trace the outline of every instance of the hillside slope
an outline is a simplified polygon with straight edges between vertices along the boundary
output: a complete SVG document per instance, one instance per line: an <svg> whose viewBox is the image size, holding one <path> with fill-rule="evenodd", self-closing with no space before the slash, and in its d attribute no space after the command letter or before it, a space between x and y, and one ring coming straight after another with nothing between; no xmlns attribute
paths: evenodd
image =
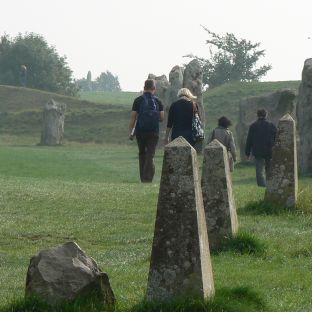
<svg viewBox="0 0 312 312"><path fill-rule="evenodd" d="M122 143L127 141L127 125L126 121L129 117L129 112L123 105L109 104L99 104L77 98L68 97L43 91L25 88L6 86L0 86L0 133L4 134L37 136L39 141L42 124L42 114L44 104L52 98L57 101L66 103L65 134L65 139L83 142L94 141L99 143L106 142Z"/></svg>
<svg viewBox="0 0 312 312"><path fill-rule="evenodd" d="M127 143L127 132L129 116L133 99L139 94L134 92L125 92L117 93L103 92L99 93L93 92L88 92L81 95L83 99L68 97L52 93L31 89L7 86L0 86L0 134L37 136L39 141L42 123L42 117L43 105L50 99L66 103L67 107L65 123L65 139L83 142L87 142L92 141L100 143ZM209 90L204 93L204 103L205 107L207 124L206 129L207 135L216 126L217 120L220 116L225 115L233 121L233 131L238 117L239 102L246 97L265 94L278 90L286 88L297 90L300 82L298 81L283 81L281 82L273 82L231 83Z"/></svg>

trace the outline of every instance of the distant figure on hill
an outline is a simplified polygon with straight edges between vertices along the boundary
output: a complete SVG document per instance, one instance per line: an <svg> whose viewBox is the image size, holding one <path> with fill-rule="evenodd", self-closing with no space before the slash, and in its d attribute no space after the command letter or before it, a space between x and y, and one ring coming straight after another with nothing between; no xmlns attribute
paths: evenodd
<svg viewBox="0 0 312 312"><path fill-rule="evenodd" d="M192 122L194 111L199 109L194 101L197 97L192 94L188 88L181 88L177 94L178 100L172 103L169 109L167 127L165 137L165 144L166 144L180 136L184 137L192 146L196 145L193 139L192 128Z"/></svg>
<svg viewBox="0 0 312 312"><path fill-rule="evenodd" d="M245 150L245 154L249 160L251 154L255 157L256 171L256 177L258 186L262 187L266 187L266 175L268 171L270 165L270 161L272 157L272 150L275 140L277 129L273 123L267 120L267 111L264 109L259 109L257 112L258 120L251 124L249 128Z"/></svg>
<svg viewBox="0 0 312 312"><path fill-rule="evenodd" d="M218 127L215 128L212 133L210 142L216 139L225 146L228 152L228 156L229 162L230 171L233 172L234 170L234 162L236 162L236 148L233 135L231 131L230 132L229 127L232 123L227 117L223 116L218 119Z"/></svg>
<svg viewBox="0 0 312 312"><path fill-rule="evenodd" d="M27 67L25 65L21 65L20 70L20 82L22 87L26 87L27 83Z"/></svg>
<svg viewBox="0 0 312 312"><path fill-rule="evenodd" d="M139 166L141 182L152 182L155 171L155 167L153 161L154 156L159 137L159 122L164 120L164 108L161 102L154 94L156 90L156 82L152 79L146 79L144 86L144 93L135 99L132 107L132 111L130 116L129 131L129 138L132 139L135 135L139 150Z"/></svg>

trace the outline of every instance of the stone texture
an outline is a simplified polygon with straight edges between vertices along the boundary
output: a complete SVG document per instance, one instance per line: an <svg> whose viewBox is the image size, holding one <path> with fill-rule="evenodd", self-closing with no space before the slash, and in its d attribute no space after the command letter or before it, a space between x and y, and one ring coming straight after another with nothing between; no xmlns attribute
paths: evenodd
<svg viewBox="0 0 312 312"><path fill-rule="evenodd" d="M90 296L91 294L97 297L100 303L101 301L104 307L115 304L115 300L113 292L111 288L107 274L101 271L94 260L85 254L75 242L69 242L68 243L39 252L39 254L31 259L27 274L26 285L26 296L36 295L40 297L52 306L67 301L71 301L80 296Z"/></svg>
<svg viewBox="0 0 312 312"><path fill-rule="evenodd" d="M290 113L295 116L295 99L296 95L294 91L289 89L286 89L275 92L266 95L260 96L249 97L241 101L239 111L239 119L236 127L237 139L241 157L245 154L245 146L249 127L252 122L256 120L257 116L257 110L262 108L266 109L269 113L269 118L276 126L279 119L287 113Z"/></svg>
<svg viewBox="0 0 312 312"><path fill-rule="evenodd" d="M296 139L296 128L294 119L288 114L287 114L281 118L278 124L278 129L276 141L273 151L271 166L267 178L267 186L265 196L266 201L281 205L288 207L294 207L297 199L298 185L297 162Z"/></svg>
<svg viewBox="0 0 312 312"><path fill-rule="evenodd" d="M233 236L237 233L238 227L238 223L235 202L232 187L232 183L227 152L225 147L217 140L215 139L206 146L204 150L204 156L202 176L202 188L204 205L209 241L210 249L216 249L224 240Z"/></svg>
<svg viewBox="0 0 312 312"><path fill-rule="evenodd" d="M157 211L147 291L147 300L164 300L176 297L190 297L194 296L204 298L211 297L214 293L214 287L210 256L203 202L197 164L196 152L184 138L180 137L165 146L164 156Z"/></svg>
<svg viewBox="0 0 312 312"><path fill-rule="evenodd" d="M298 99L297 104L297 115L299 138L299 162L300 172L305 173L311 173L312 171L312 110L312 58L305 60L304 67L302 73L302 81L299 87Z"/></svg>
<svg viewBox="0 0 312 312"><path fill-rule="evenodd" d="M169 81L170 85L168 97L169 102L169 106L174 102L178 100L177 95L178 91L183 87L183 68L177 65L173 67L169 74Z"/></svg>
<svg viewBox="0 0 312 312"><path fill-rule="evenodd" d="M153 74L149 74L148 77L148 79L154 79L156 83L156 90L155 94L162 102L164 106L165 110L168 110L168 107L170 104L168 100L170 85L170 84L166 76L167 75L156 76Z"/></svg>
<svg viewBox="0 0 312 312"><path fill-rule="evenodd" d="M52 99L44 106L43 121L43 127L41 135L41 139L40 144L43 145L61 145L64 133L64 125L66 105L62 103L58 103Z"/></svg>
<svg viewBox="0 0 312 312"><path fill-rule="evenodd" d="M199 112L200 116L204 126L205 124L205 114L204 110L202 93L203 83L202 85L203 75L202 68L198 60L194 59L189 63L187 64L184 71L183 80L183 87L187 88L191 91L193 95L197 96L197 98L196 102L199 108Z"/></svg>

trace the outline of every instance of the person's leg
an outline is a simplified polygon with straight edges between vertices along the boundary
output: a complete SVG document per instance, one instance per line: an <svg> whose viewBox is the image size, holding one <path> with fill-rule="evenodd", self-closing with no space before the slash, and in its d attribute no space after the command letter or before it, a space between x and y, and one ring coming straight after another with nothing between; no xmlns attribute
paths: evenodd
<svg viewBox="0 0 312 312"><path fill-rule="evenodd" d="M266 186L265 169L265 159L263 158L255 158L256 171L256 175L257 185L261 187L265 187Z"/></svg>
<svg viewBox="0 0 312 312"><path fill-rule="evenodd" d="M139 166L140 178L141 182L144 182L144 169L146 158L146 150L147 152L146 143L146 138L142 135L137 135L136 138L139 150Z"/></svg>
<svg viewBox="0 0 312 312"><path fill-rule="evenodd" d="M143 173L144 182L152 182L155 172L155 168L153 160L155 153L155 152L159 137L157 134L149 134L148 137L146 144L146 155Z"/></svg>

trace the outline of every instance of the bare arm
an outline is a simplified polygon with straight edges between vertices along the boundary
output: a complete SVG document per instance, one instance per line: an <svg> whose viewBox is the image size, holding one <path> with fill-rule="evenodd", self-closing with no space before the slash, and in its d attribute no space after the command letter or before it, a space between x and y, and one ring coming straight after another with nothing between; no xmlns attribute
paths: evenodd
<svg viewBox="0 0 312 312"><path fill-rule="evenodd" d="M129 128L129 136L131 136L132 131L135 126L135 125L137 118L137 112L135 111L131 111L130 117Z"/></svg>
<svg viewBox="0 0 312 312"><path fill-rule="evenodd" d="M164 111L160 111L159 120L161 123L164 119Z"/></svg>
<svg viewBox="0 0 312 312"><path fill-rule="evenodd" d="M169 143L170 141L170 136L172 128L168 128L167 126L166 130L164 142L165 145Z"/></svg>

